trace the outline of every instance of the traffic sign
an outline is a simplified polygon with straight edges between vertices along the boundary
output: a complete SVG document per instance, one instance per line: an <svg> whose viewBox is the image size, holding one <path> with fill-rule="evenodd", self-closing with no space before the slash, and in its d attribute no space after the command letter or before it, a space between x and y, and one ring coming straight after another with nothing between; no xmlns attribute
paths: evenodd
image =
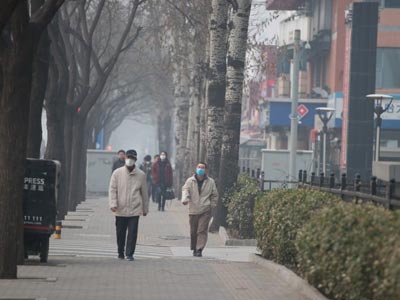
<svg viewBox="0 0 400 300"><path fill-rule="evenodd" d="M300 104L299 106L298 104L297 111L298 115L302 118L306 115L308 114L309 110L304 104Z"/></svg>

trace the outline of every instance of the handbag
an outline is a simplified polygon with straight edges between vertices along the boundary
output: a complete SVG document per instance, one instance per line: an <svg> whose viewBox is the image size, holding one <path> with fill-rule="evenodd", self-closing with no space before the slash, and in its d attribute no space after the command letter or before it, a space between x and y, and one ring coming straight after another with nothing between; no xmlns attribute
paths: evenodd
<svg viewBox="0 0 400 300"><path fill-rule="evenodd" d="M170 200L175 199L175 195L174 191L172 187L167 187L169 188L166 188L164 195L164 196L166 200Z"/></svg>

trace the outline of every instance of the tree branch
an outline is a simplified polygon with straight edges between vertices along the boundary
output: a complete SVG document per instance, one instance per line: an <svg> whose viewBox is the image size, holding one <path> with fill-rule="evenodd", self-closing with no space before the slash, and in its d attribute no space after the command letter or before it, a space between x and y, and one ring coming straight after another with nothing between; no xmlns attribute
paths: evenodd
<svg viewBox="0 0 400 300"><path fill-rule="evenodd" d="M97 26L103 10L105 4L105 0L101 0L98 6L97 7L96 14L94 19L89 30L89 38L91 41L95 30Z"/></svg>
<svg viewBox="0 0 400 300"><path fill-rule="evenodd" d="M169 0L166 0L166 2L175 8L184 18L188 20L188 21L192 27L195 27L195 25L193 21L197 22L195 23L201 23L187 14L180 8L174 3Z"/></svg>
<svg viewBox="0 0 400 300"><path fill-rule="evenodd" d="M131 40L127 42L125 46L123 48L122 47L120 52L123 52L128 49L132 46L139 36L140 32L143 28L144 27L138 27L134 36Z"/></svg>
<svg viewBox="0 0 400 300"><path fill-rule="evenodd" d="M66 0L47 0L41 8L37 11L35 13L31 18L31 22L30 23L35 25L42 29L47 26L47 25L52 19L57 11L61 6L64 2Z"/></svg>
<svg viewBox="0 0 400 300"><path fill-rule="evenodd" d="M239 6L237 2L237 0L225 0L230 4L231 4L235 12L236 11L237 11L239 7Z"/></svg>
<svg viewBox="0 0 400 300"><path fill-rule="evenodd" d="M0 1L0 37L1 39L1 34L4 28L8 23L15 9L20 1L21 0L4 0Z"/></svg>

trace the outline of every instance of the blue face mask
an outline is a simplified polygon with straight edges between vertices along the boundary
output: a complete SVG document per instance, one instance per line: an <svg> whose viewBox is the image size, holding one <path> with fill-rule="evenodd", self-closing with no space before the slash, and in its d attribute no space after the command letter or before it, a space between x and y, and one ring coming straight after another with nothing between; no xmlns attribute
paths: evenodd
<svg viewBox="0 0 400 300"><path fill-rule="evenodd" d="M198 176L204 176L205 174L205 170L201 168L197 168L196 173Z"/></svg>

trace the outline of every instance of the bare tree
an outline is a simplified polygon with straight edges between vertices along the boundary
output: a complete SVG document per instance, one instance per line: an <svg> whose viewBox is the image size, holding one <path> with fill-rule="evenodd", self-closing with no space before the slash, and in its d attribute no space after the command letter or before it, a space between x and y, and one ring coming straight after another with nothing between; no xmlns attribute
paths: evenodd
<svg viewBox="0 0 400 300"><path fill-rule="evenodd" d="M232 187L237 180L238 170L238 162L240 139L241 109L243 83L248 30L249 18L251 7L251 0L237 0L237 8L234 7L229 25L230 30L228 40L227 68L225 102L224 127L219 178L219 190L221 195L228 189ZM226 221L226 209L222 202L222 197L220 197L217 208L218 213L216 221L224 225Z"/></svg>
<svg viewBox="0 0 400 300"><path fill-rule="evenodd" d="M66 159L68 191L68 209L73 210L78 203L84 200L85 188L85 174L87 134L87 116L99 98L112 71L122 52L131 47L139 35L141 27L136 27L132 35L131 31L139 6L145 1L133 0L126 4L118 2L107 2L103 0L96 1L81 1L63 10L62 18L60 22L63 41L66 51L69 70L69 88L65 113L65 133ZM116 31L109 34L102 32L100 24L112 20ZM104 34L110 36L108 45L103 43L102 48L94 48L96 40ZM114 15L107 18L101 18L106 13ZM119 15L114 12L126 11L125 15Z"/></svg>
<svg viewBox="0 0 400 300"><path fill-rule="evenodd" d="M0 3L0 30L1 34L0 45L0 188L1 192L0 199L0 205L2 209L0 213L0 278L16 278L17 272L17 242L22 236L22 192L27 146L28 123L29 113L33 58L40 39L40 35L64 1L60 0L47 0L34 14L30 15L27 1L9 1Z"/></svg>
<svg viewBox="0 0 400 300"><path fill-rule="evenodd" d="M226 0L212 0L212 12L210 20L210 55L209 72L207 84L207 161L209 165L209 172L211 177L218 179L221 154L225 100L226 80L227 31L228 11L228 4Z"/></svg>
<svg viewBox="0 0 400 300"><path fill-rule="evenodd" d="M27 157L35 158L39 158L42 140L42 116L43 106L48 78L50 49L50 42L47 28L41 33L36 55L34 56L33 71L33 76L30 100L29 127L27 146ZM40 9L44 2L44 0L31 0L31 13L33 14Z"/></svg>

